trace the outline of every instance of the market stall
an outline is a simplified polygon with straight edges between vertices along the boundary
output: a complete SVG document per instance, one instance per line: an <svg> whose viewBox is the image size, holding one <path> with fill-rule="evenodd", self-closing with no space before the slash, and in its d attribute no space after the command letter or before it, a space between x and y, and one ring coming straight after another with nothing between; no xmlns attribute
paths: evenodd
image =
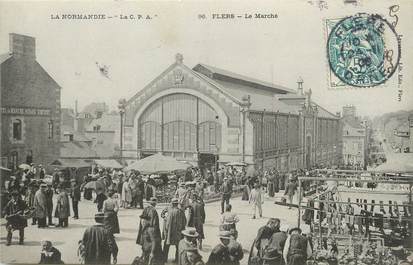
<svg viewBox="0 0 413 265"><path fill-rule="evenodd" d="M159 202L163 203L165 202L169 202L174 195L177 188L178 175L183 173L192 166L189 162L179 161L172 157L161 155L163 154L155 154L137 161L123 169L126 172L134 170L138 171L144 176L143 179L146 184L145 189L155 194Z"/></svg>
<svg viewBox="0 0 413 265"><path fill-rule="evenodd" d="M78 183L84 182L83 181L83 177L88 174L91 173L91 163L86 162L85 160L79 159L69 159L59 158L51 163L50 165L54 167L59 169L62 173L64 180L65 184L66 183L70 182L70 179L76 179Z"/></svg>
<svg viewBox="0 0 413 265"><path fill-rule="evenodd" d="M381 174L377 175L366 172L355 171L329 170L328 174L316 177L298 177L298 184L299 200L297 205L298 211L298 226L302 225L302 219L310 227L315 253L314 257L315 261L323 261L330 264L397 264L396 260L389 259L386 255L393 247L400 247L407 251L411 251L412 245L412 189L413 179L405 176L406 172L396 175ZM303 182L310 182L314 184L309 186L317 189L311 196L301 188ZM332 258L330 254L328 242L334 242L339 254ZM369 183L375 183L375 194L367 187ZM352 187L352 193L346 194L343 189L348 187ZM338 238L342 238L342 245L336 244ZM391 190L391 200L388 200L389 192Z"/></svg>

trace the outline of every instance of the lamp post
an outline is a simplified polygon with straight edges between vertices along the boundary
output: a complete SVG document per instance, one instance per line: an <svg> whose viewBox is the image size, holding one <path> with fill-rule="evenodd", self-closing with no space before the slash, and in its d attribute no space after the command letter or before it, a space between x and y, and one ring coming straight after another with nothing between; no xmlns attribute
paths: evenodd
<svg viewBox="0 0 413 265"><path fill-rule="evenodd" d="M123 163L123 123L125 111L126 104L126 100L124 99L120 99L118 103L118 107L120 116L120 159L122 165Z"/></svg>

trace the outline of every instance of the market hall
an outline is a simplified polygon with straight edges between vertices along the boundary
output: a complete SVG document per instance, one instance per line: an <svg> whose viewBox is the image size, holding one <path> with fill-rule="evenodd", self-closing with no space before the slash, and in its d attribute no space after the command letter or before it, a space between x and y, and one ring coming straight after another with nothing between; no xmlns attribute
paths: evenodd
<svg viewBox="0 0 413 265"><path fill-rule="evenodd" d="M182 54L177 54L174 63L125 103L125 114L123 120L123 139L122 158L128 162L154 154L159 153L192 163L203 169L215 167L233 161L239 161L260 168L275 167L278 171L287 172L302 168L310 168L318 165L329 166L339 164L341 149L341 125L339 116L331 113L313 101L311 97L311 89L304 91L303 80L299 77L297 89L292 89L262 81L203 64L198 64L191 69L184 64Z"/></svg>

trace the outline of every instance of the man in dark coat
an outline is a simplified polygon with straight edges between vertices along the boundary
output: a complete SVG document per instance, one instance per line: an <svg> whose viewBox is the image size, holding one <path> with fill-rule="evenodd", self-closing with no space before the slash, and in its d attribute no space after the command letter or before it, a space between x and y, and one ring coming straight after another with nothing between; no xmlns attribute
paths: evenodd
<svg viewBox="0 0 413 265"><path fill-rule="evenodd" d="M150 226L154 228L155 233L160 237L161 235L159 221L159 217L155 207L158 200L154 197L152 197L150 201L150 205L149 205L143 210L142 215L142 216L149 217L149 221L145 222L146 223ZM142 232L143 228L142 221L139 226L138 234L136 242L137 244L142 245Z"/></svg>
<svg viewBox="0 0 413 265"><path fill-rule="evenodd" d="M283 231L276 231L272 236L266 249L266 250L270 249L275 251L271 253L272 259L271 257L271 262L266 262L269 264L283 265L284 264L283 253L284 247L288 236L287 232ZM262 256L262 259L264 259L264 255L267 254L265 250Z"/></svg>
<svg viewBox="0 0 413 265"><path fill-rule="evenodd" d="M141 231L140 244L142 247L142 257L144 265L150 265L163 264L164 259L163 258L161 246L161 238L160 234L156 232L154 227L151 224L151 217L145 213L142 213L141 217Z"/></svg>
<svg viewBox="0 0 413 265"><path fill-rule="evenodd" d="M78 211L78 204L81 199L81 195L80 186L75 179L72 179L71 182L72 187L70 195L72 202L72 207L74 214L74 219L78 219L79 218Z"/></svg>
<svg viewBox="0 0 413 265"><path fill-rule="evenodd" d="M164 226L164 231L163 235L165 240L163 249L165 261L166 262L168 258L169 249L171 245L174 245L176 249L175 258L175 263L178 259L178 247L179 241L183 238L181 233L185 228L186 223L186 219L184 211L178 208L178 203L179 203L177 198L173 198L171 202L173 206L169 208L167 213L166 222Z"/></svg>
<svg viewBox="0 0 413 265"><path fill-rule="evenodd" d="M189 227L194 227L196 230L199 236L198 237L198 245L201 250L202 248L202 240L205 238L203 228L203 224L204 226L206 216L205 211L204 204L202 200L198 195L194 194L192 203L190 205L190 214L188 224Z"/></svg>
<svg viewBox="0 0 413 265"><path fill-rule="evenodd" d="M209 265L225 265L230 264L231 261L228 248L231 238L231 232L227 231L220 231L219 237L220 239L220 243L214 247L210 254L209 258L206 264Z"/></svg>
<svg viewBox="0 0 413 265"><path fill-rule="evenodd" d="M97 192L97 195L94 202L97 204L97 208L98 212L101 212L103 208L103 203L107 198L107 196L105 195L103 190L99 189L95 192Z"/></svg>
<svg viewBox="0 0 413 265"><path fill-rule="evenodd" d="M53 222L53 196L54 192L53 191L51 183L50 185L47 185L47 188L45 192L46 198L47 209L48 225L50 226L54 225Z"/></svg>
<svg viewBox="0 0 413 265"><path fill-rule="evenodd" d="M287 195L288 197L288 203L292 204L293 202L293 198L298 187L296 181L290 177L290 179L287 185L286 186L284 195ZM291 207L288 208L291 209Z"/></svg>
<svg viewBox="0 0 413 265"><path fill-rule="evenodd" d="M301 234L301 228L294 228L289 231L290 235L287 239L284 246L283 255L285 261L287 265L299 265L306 264L307 259L312 255L312 250L310 245L306 236Z"/></svg>
<svg viewBox="0 0 413 265"><path fill-rule="evenodd" d="M258 252L257 256L261 257L264 249L266 248L270 241L270 240L274 233L279 231L280 221L278 218L270 218L265 226L261 227L258 231L254 244Z"/></svg>
<svg viewBox="0 0 413 265"><path fill-rule="evenodd" d="M95 220L97 224L90 227L86 229L83 236L82 243L84 247L84 258L85 264L111 264L111 256L113 256L113 263L117 264L118 247L114 238L112 234L107 230L103 224L104 222L104 213L96 213L95 216Z"/></svg>
<svg viewBox="0 0 413 265"><path fill-rule="evenodd" d="M63 262L61 259L61 254L59 250L52 246L52 245L51 241L45 240L46 241L42 241L42 249L41 256L39 264L63 264Z"/></svg>
<svg viewBox="0 0 413 265"><path fill-rule="evenodd" d="M59 222L57 226L55 227L67 227L68 225L68 218L70 215L70 208L69 197L65 190L61 184L60 183L57 190L58 192L58 196L57 194L56 202L55 217L58 218Z"/></svg>
<svg viewBox="0 0 413 265"><path fill-rule="evenodd" d="M24 241L24 228L27 227L27 220L23 217L24 211L27 207L25 202L21 199L20 195L17 191L13 191L11 200L8 202L3 211L4 216L7 221L6 225L7 233L7 241L6 245L8 246L11 244L12 236L12 232L15 230L19 230L19 244L23 245Z"/></svg>
<svg viewBox="0 0 413 265"><path fill-rule="evenodd" d="M230 200L231 196L232 188L226 177L224 177L222 185L220 190L221 196L221 214L225 213L224 212L225 206L225 202L227 205L230 204Z"/></svg>
<svg viewBox="0 0 413 265"><path fill-rule="evenodd" d="M145 184L140 175L138 175L137 180L137 188L136 193L137 191L136 199L140 209L143 209L143 199L145 191Z"/></svg>

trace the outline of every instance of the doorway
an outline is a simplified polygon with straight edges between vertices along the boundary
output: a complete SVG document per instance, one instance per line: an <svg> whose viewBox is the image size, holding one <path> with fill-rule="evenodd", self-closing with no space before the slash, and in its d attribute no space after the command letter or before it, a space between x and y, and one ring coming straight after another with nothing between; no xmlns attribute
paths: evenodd
<svg viewBox="0 0 413 265"><path fill-rule="evenodd" d="M214 154L208 153L201 153L199 154L198 163L199 167L203 175L205 176L205 173L207 169L212 170L210 171L215 171L216 169L217 162L219 158L219 156Z"/></svg>

